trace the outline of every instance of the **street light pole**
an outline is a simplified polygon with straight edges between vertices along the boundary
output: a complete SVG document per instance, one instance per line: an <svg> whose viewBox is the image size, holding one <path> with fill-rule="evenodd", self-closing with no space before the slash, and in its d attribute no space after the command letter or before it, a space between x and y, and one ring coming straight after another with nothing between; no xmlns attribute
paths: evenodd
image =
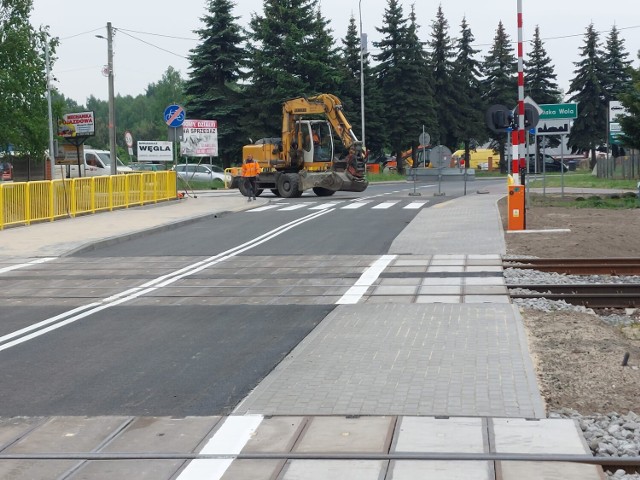
<svg viewBox="0 0 640 480"><path fill-rule="evenodd" d="M110 148L111 170L111 175L117 175L116 137L115 118L114 85L113 56L113 31L111 22L107 22L107 29L108 55L108 81L109 97L108 101L109 115L109 140Z"/></svg>
<svg viewBox="0 0 640 480"><path fill-rule="evenodd" d="M361 105L361 132L363 148L363 151L366 143L365 138L365 117L364 94L364 74L363 67L364 63L363 59L364 55L364 47L362 25L361 2L363 0L359 0L359 13L360 35L360 67Z"/></svg>

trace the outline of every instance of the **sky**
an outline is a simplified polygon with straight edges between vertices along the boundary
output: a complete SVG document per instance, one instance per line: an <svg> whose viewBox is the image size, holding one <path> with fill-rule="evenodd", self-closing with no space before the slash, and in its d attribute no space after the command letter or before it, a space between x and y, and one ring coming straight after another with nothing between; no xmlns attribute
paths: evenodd
<svg viewBox="0 0 640 480"><path fill-rule="evenodd" d="M100 0L66 3L64 8L52 0L33 0L32 22L34 26L48 25L52 35L61 39L53 72L55 88L82 105L90 95L103 100L108 99L108 81L101 71L107 63L107 41L95 35L106 37L106 22L111 22L116 31L114 39L114 76L115 93L123 96L143 94L149 84L158 82L171 65L186 78L189 71L188 54L198 43L198 37L193 31L202 27L201 19L207 12L208 0ZM640 15L632 0L538 0L531 2L523 1L523 33L525 57L529 49L528 40L532 39L535 27L539 26L546 50L554 65L559 86L566 92L573 77L587 26L592 22L604 42L613 24L617 26L634 66L639 66L637 54L640 49ZM445 2L441 0L399 0L406 17L414 3L421 41L428 41L438 6L442 4L451 37L458 37L461 20L465 17L475 37L475 46L481 50L480 59L485 55L493 42L498 22L502 21L512 41L517 42L517 0L460 0ZM337 44L345 36L350 17L354 16L357 26L362 18L362 31L367 34L369 51L376 54L372 42L382 39L376 29L382 26L387 0L320 0L321 13L329 21ZM236 0L234 14L242 26L247 26L252 14L262 15L262 1Z"/></svg>

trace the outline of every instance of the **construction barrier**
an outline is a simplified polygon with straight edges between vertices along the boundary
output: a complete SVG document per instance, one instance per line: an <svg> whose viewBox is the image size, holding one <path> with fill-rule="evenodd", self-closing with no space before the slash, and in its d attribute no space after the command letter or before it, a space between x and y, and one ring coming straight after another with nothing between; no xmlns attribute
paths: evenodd
<svg viewBox="0 0 640 480"><path fill-rule="evenodd" d="M162 171L158 172L145 172L116 175L40 181L0 183L0 230L9 225L26 225L40 221L52 221L59 218L67 217L159 202L177 198L176 175L175 171Z"/></svg>

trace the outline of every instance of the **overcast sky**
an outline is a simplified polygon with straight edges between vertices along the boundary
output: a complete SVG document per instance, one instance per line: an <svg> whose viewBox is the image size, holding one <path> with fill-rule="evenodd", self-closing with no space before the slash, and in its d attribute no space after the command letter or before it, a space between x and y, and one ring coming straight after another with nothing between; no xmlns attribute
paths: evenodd
<svg viewBox="0 0 640 480"><path fill-rule="evenodd" d="M186 78L188 71L187 54L199 42L193 31L202 27L201 19L209 3L205 0L118 0L63 3L47 0L33 0L34 8L31 18L34 25L49 25L51 34L61 39L53 74L57 80L55 86L65 95L83 105L90 95L106 100L108 96L107 78L100 73L107 60L107 42L94 35L106 35L106 24L110 21L117 30L114 42L115 92L121 95L142 95L149 84L159 81L168 67L173 66ZM568 90L587 26L592 22L604 41L614 23L618 28L634 66L638 66L637 54L640 49L640 16L632 0L537 0L533 2L523 1L524 41L531 39L536 25L540 28L545 47L555 66L560 88ZM410 12L411 4L415 2L421 40L426 41L430 38L432 22L440 4L449 23L451 37L457 37L462 18L466 16L483 56L492 43L498 22L502 20L512 40L517 42L517 0L458 0L454 2L399 0L406 15ZM322 15L330 21L334 36L339 40L345 36L349 19L353 15L359 25L359 0L321 0ZM381 27L387 0L361 0L363 32L368 35L370 52L375 53L371 43L381 39L375 27ZM262 14L262 3L258 1L238 0L234 12L242 25L246 26L252 13ZM525 43L525 58L529 47Z"/></svg>

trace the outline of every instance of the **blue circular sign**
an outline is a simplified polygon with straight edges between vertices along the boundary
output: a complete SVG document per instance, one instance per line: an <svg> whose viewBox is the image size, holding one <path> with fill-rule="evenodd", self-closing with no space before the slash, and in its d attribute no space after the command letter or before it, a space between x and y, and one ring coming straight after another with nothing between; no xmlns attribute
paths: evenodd
<svg viewBox="0 0 640 480"><path fill-rule="evenodd" d="M176 128L182 126L186 116L184 108L179 105L175 104L167 107L164 112L164 120L166 124L170 127Z"/></svg>

